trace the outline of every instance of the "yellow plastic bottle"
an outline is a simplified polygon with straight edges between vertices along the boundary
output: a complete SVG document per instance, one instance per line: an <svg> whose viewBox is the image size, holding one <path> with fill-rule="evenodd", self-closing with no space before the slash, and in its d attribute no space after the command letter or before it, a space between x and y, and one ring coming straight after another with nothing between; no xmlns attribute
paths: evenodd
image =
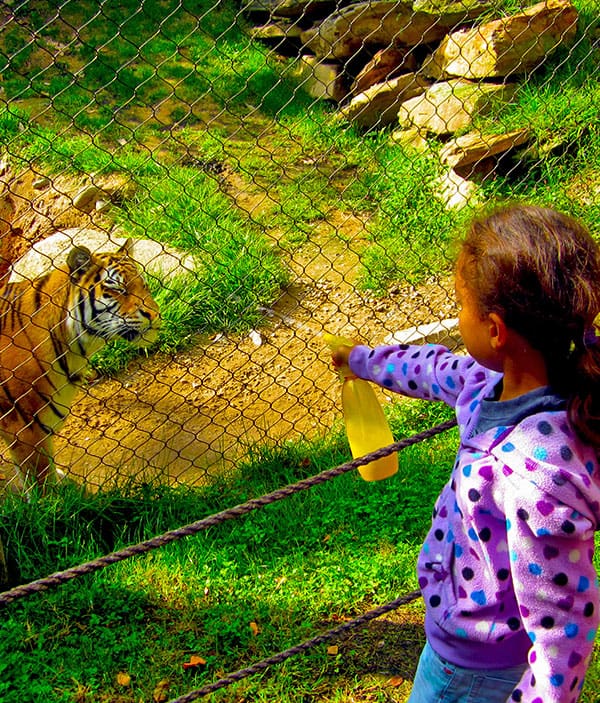
<svg viewBox="0 0 600 703"><path fill-rule="evenodd" d="M393 443L394 439L381 406L370 383L355 376L347 365L338 369L342 380L342 408L347 436L353 458L357 458ZM358 468L363 480L372 481L384 479L396 473L398 469L398 455L394 453ZM355 341L325 333L323 338L333 352L341 346L354 347Z"/></svg>

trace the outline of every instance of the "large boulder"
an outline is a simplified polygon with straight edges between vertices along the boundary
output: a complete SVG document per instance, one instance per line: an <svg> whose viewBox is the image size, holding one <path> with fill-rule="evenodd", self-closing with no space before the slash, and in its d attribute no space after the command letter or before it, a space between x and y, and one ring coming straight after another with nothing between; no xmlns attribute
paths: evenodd
<svg viewBox="0 0 600 703"><path fill-rule="evenodd" d="M435 187L433 191L436 198L444 204L447 210L459 210L465 207L473 207L480 203L480 188L476 183L463 177L451 169L437 178L434 184Z"/></svg>
<svg viewBox="0 0 600 703"><path fill-rule="evenodd" d="M402 330L390 335L384 339L384 343L389 345L396 344L442 344L452 350L458 349L462 344L462 340L459 329L458 322L458 318L450 318L441 321L437 321L420 325Z"/></svg>
<svg viewBox="0 0 600 703"><path fill-rule="evenodd" d="M373 86L356 96L346 105L340 108L339 114L348 120L362 127L384 126L396 121L400 106L411 98L421 95L431 85L429 81L415 73L408 73Z"/></svg>
<svg viewBox="0 0 600 703"><path fill-rule="evenodd" d="M449 81L435 83L421 95L408 100L401 105L398 114L400 126L406 129L417 127L428 133L439 135L451 134L469 127L475 116L490 110L497 101L507 101L513 96L515 88L507 85L486 83L476 83L460 79L454 79Z"/></svg>
<svg viewBox="0 0 600 703"><path fill-rule="evenodd" d="M351 95L357 95L374 85L391 79L402 73L413 72L417 70L417 61L414 53L407 48L387 47L376 52L372 59L361 69L352 84L350 91Z"/></svg>
<svg viewBox="0 0 600 703"><path fill-rule="evenodd" d="M504 77L529 71L540 64L562 44L567 44L574 39L577 28L578 14L570 0L545 0L518 14L488 22L472 28L453 32L444 38L440 45L424 64L423 70L430 78L443 79L451 77L461 77L469 79Z"/></svg>
<svg viewBox="0 0 600 703"><path fill-rule="evenodd" d="M73 228L52 234L46 238L35 243L29 251L11 265L8 278L12 282L32 279L47 273L55 266L66 264L68 253L73 246L84 246L93 252L109 252L118 250L128 239L120 234L116 235L105 231L85 228ZM188 254L154 241L138 239L133 243L132 257L140 266L144 272L161 280L167 280L178 275L192 273L196 268L192 257Z"/></svg>
<svg viewBox="0 0 600 703"><path fill-rule="evenodd" d="M376 0L372 2L363 2L350 5L331 15L317 26L304 32L301 37L305 47L321 58L345 59L354 55L364 47L381 47L399 45L413 46L439 41L453 28L467 19L480 13L482 6L478 5L476 9L464 9L446 14L433 14L413 9L412 1L391 2Z"/></svg>

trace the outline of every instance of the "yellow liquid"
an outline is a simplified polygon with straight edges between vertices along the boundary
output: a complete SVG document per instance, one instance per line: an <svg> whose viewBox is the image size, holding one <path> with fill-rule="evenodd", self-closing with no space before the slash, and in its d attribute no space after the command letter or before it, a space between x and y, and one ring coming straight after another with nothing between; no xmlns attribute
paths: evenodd
<svg viewBox="0 0 600 703"><path fill-rule="evenodd" d="M348 378L343 382L342 391L342 405L347 436L352 454L354 458L360 457L393 443L394 439L380 404L371 385L363 379ZM380 480L391 476L398 471L398 455L394 453L374 461L358 469L362 478L368 481Z"/></svg>
<svg viewBox="0 0 600 703"><path fill-rule="evenodd" d="M347 366L338 370L343 379L342 392L342 407L346 431L353 458L358 458L393 443L394 439L380 404L370 383L354 376ZM359 468L359 473L364 480L371 481L384 479L396 473L398 469L398 458L396 452ZM322 336L334 353L340 346L353 347L355 342L346 338L334 336L326 333Z"/></svg>

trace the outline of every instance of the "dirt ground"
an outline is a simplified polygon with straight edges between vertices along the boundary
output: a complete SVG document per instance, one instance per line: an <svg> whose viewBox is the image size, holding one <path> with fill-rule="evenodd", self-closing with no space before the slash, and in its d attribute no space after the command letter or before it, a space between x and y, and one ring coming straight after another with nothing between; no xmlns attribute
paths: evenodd
<svg viewBox="0 0 600 703"><path fill-rule="evenodd" d="M329 353L321 337L323 331L350 336L368 343L382 343L388 335L408 327L454 316L451 280L432 281L418 289L397 286L386 299L369 298L355 289L358 261L356 252L365 224L356 217L334 217L291 259L292 283L272 308L265 311L265 325L251 334L200 339L183 353L171 356L159 354L137 360L118 378L92 382L79 396L56 442L56 464L71 477L93 488L130 478L149 479L158 476L171 483L197 483L224 471L231 471L253 444L324 435L340 417L338 380L329 363ZM49 183L33 172L25 172L12 179L6 175L7 165L0 164L0 171L9 185L0 201L0 253L5 264L21 256L32 243L57 230L72 227L105 227L102 216L72 207L72 193L83 184L58 180ZM233 176L228 184L237 203L248 211L258 205ZM6 464L1 469L7 477L12 472Z"/></svg>

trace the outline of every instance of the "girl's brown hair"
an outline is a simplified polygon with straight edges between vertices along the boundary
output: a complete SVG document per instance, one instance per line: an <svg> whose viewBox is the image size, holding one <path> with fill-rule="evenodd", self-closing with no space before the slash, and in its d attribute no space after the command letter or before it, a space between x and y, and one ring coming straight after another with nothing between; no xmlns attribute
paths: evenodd
<svg viewBox="0 0 600 703"><path fill-rule="evenodd" d="M496 211L473 222L462 245L460 258L462 273L479 305L482 314L497 313L512 328L544 355L551 386L567 398L569 418L579 435L600 448L600 339L593 334L593 320L600 311L600 248L585 227L577 220L551 209L524 205L512 205Z"/></svg>

